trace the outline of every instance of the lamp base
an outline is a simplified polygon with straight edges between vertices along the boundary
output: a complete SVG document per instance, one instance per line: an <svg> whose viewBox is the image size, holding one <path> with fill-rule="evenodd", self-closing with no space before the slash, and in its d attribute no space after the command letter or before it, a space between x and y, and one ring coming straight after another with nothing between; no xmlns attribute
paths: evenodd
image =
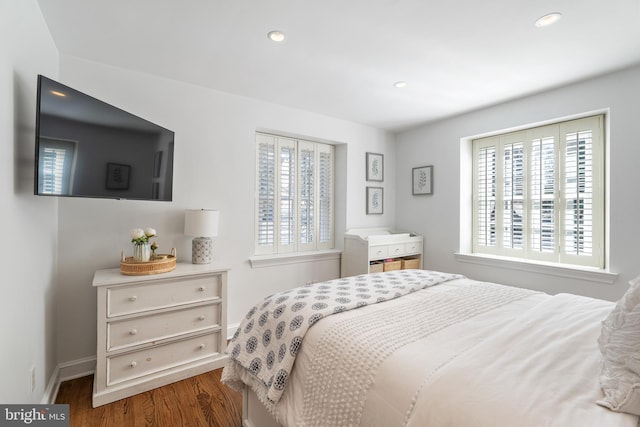
<svg viewBox="0 0 640 427"><path fill-rule="evenodd" d="M207 264L211 263L213 258L212 243L212 239L208 237L197 237L192 240L192 264Z"/></svg>

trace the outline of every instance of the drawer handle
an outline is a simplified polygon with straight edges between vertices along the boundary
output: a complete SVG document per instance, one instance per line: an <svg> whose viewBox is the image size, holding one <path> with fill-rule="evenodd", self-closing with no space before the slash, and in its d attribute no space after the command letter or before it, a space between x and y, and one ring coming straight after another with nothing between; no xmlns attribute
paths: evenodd
<svg viewBox="0 0 640 427"><path fill-rule="evenodd" d="M198 291L203 292L207 289L203 286L200 286L198 289Z"/></svg>
<svg viewBox="0 0 640 427"><path fill-rule="evenodd" d="M134 295L134 296L129 297L129 301L134 302L137 300L137 296Z"/></svg>
<svg viewBox="0 0 640 427"><path fill-rule="evenodd" d="M137 335L138 331L135 329L134 329L130 331L130 335Z"/></svg>
<svg viewBox="0 0 640 427"><path fill-rule="evenodd" d="M198 349L201 350L205 349L205 347L206 347L204 343L200 344L198 347Z"/></svg>
<svg viewBox="0 0 640 427"><path fill-rule="evenodd" d="M130 363L129 366L131 368L135 368L137 366L137 362L135 361L134 361Z"/></svg>
<svg viewBox="0 0 640 427"><path fill-rule="evenodd" d="M399 252L401 250L399 248L395 248L395 252Z"/></svg>
<svg viewBox="0 0 640 427"><path fill-rule="evenodd" d="M200 315L198 318L199 321L203 321L205 320L205 316L204 315Z"/></svg>

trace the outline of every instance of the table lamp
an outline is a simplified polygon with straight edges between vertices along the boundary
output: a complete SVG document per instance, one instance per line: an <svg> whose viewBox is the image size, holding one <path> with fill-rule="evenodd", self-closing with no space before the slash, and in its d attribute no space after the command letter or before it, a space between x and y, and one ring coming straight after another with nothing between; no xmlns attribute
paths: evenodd
<svg viewBox="0 0 640 427"><path fill-rule="evenodd" d="M185 223L184 234L190 236L194 236L192 243L192 264L206 264L211 263L213 256L211 237L215 237L218 233L219 211L208 209L190 209L185 211Z"/></svg>

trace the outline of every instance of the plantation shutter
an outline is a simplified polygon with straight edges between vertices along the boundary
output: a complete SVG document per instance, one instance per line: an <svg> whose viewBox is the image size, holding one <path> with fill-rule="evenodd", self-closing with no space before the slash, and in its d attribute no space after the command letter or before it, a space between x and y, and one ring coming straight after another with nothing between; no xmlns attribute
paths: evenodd
<svg viewBox="0 0 640 427"><path fill-rule="evenodd" d="M334 225L333 221L334 209L334 150L332 145L297 140L289 138L257 133L256 204L256 254L273 254L334 248Z"/></svg>
<svg viewBox="0 0 640 427"><path fill-rule="evenodd" d="M334 244L334 208L334 147L326 144L318 145L318 189L317 193L318 219L317 231L318 236L317 241L317 249L326 249L333 248Z"/></svg>
<svg viewBox="0 0 640 427"><path fill-rule="evenodd" d="M604 260L604 147L603 116L595 116L481 139L473 140L473 231L473 252L603 268Z"/></svg>
<svg viewBox="0 0 640 427"><path fill-rule="evenodd" d="M502 150L502 171L499 182L502 193L501 214L498 218L497 224L503 223L498 229L503 231L496 237L501 238L504 254L511 256L520 256L524 248L524 238L523 222L525 214L524 210L525 188L525 174L524 155L526 135L519 133L514 133L501 138Z"/></svg>
<svg viewBox="0 0 640 427"><path fill-rule="evenodd" d="M554 261L556 250L557 209L558 153L558 135L556 126L537 128L532 131L531 150L529 166L530 176L529 182L530 214L530 240L529 247L532 252L531 258L549 261Z"/></svg>
<svg viewBox="0 0 640 427"><path fill-rule="evenodd" d="M564 123L560 125L564 166L561 205L563 210L560 224L561 228L560 238L562 249L561 259L565 262L596 267L602 267L604 263L604 166L603 115Z"/></svg>
<svg viewBox="0 0 640 427"><path fill-rule="evenodd" d="M299 220L300 224L299 235L299 250L303 251L315 249L316 226L315 221L316 195L316 166L315 145L305 141L298 141L300 170L299 175Z"/></svg>
<svg viewBox="0 0 640 427"><path fill-rule="evenodd" d="M258 134L256 137L257 142L256 159L257 168L256 181L256 228L255 232L256 240L256 254L270 254L275 252L276 246L275 236L276 224L275 205L276 207L276 193L275 189L276 181L276 138L269 135Z"/></svg>
<svg viewBox="0 0 640 427"><path fill-rule="evenodd" d="M288 138L278 138L278 147L279 159L278 174L276 180L279 186L278 199L279 212L277 225L279 232L279 239L277 249L278 253L294 252L296 248L296 167L297 162L296 155L296 141Z"/></svg>
<svg viewBox="0 0 640 427"><path fill-rule="evenodd" d="M498 138L488 138L480 142L474 143L474 175L475 181L474 192L475 200L474 207L475 215L474 252L479 251L480 246L490 253L489 248L495 248L497 243L495 234L496 226L496 193L497 171L497 147Z"/></svg>

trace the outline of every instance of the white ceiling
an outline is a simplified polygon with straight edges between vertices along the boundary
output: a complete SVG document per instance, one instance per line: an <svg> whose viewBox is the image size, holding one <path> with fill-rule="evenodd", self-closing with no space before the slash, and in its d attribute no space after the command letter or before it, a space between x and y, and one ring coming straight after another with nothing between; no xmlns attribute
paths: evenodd
<svg viewBox="0 0 640 427"><path fill-rule="evenodd" d="M640 0L260 0L39 0L40 7L60 53L314 112L390 130L401 129L562 85L640 63ZM552 11L564 14L557 24L542 29L533 26L536 19ZM278 45L266 38L271 29L285 32L287 39ZM393 83L400 80L409 82L404 89L393 88Z"/></svg>

